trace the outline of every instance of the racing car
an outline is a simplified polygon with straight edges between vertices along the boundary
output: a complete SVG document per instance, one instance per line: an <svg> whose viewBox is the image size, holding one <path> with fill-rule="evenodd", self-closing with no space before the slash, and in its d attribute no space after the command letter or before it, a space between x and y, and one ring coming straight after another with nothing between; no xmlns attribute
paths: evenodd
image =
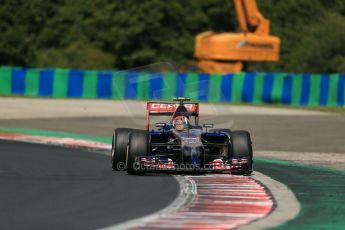
<svg viewBox="0 0 345 230"><path fill-rule="evenodd" d="M199 125L199 103L191 103L189 98L176 98L171 102L147 102L146 113L146 130L123 128L118 128L114 131L112 140L111 161L113 170L127 170L127 174L133 174L138 175L150 171L168 170L175 171L204 171L208 172L221 171L227 171L233 174L243 175L247 175L251 174L253 166L253 155L251 138L249 132L241 130L237 131L233 131L229 129L213 129L213 124L207 124ZM169 116L168 121L164 122L155 123L156 129L150 129L150 119L154 116Z"/></svg>

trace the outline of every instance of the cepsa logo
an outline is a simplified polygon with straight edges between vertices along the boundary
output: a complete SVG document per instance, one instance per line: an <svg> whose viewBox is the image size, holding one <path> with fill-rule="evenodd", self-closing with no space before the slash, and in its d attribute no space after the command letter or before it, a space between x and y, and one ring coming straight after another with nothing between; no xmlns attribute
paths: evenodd
<svg viewBox="0 0 345 230"><path fill-rule="evenodd" d="M155 104L151 104L151 108L154 109L173 109L177 108L177 104L167 104L157 103L153 103Z"/></svg>
<svg viewBox="0 0 345 230"><path fill-rule="evenodd" d="M149 110L152 112L174 112L175 110L179 105L174 103L150 103L149 106ZM184 105L188 111L192 112L197 110L197 105L195 104L184 104Z"/></svg>

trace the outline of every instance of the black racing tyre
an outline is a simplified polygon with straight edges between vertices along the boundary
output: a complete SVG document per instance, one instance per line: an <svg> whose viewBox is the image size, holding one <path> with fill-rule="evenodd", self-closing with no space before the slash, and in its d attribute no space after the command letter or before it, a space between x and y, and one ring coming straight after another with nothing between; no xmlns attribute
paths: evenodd
<svg viewBox="0 0 345 230"><path fill-rule="evenodd" d="M231 158L247 158L249 162L245 165L243 165L242 169L238 169L232 170L232 174L243 175L251 174L252 170L253 162L253 155L252 144L249 132L245 131L233 131L230 138L231 144Z"/></svg>
<svg viewBox="0 0 345 230"><path fill-rule="evenodd" d="M116 171L121 170L125 170L126 163L127 147L129 139L129 135L132 130L133 129L125 128L116 128L114 132L112 140L112 148L111 155L112 169Z"/></svg>
<svg viewBox="0 0 345 230"><path fill-rule="evenodd" d="M140 175L144 174L145 170L141 167L139 158L142 156L148 156L150 145L150 137L148 133L144 130L134 130L130 133L129 140L128 153L126 169L127 167L127 173L131 175Z"/></svg>

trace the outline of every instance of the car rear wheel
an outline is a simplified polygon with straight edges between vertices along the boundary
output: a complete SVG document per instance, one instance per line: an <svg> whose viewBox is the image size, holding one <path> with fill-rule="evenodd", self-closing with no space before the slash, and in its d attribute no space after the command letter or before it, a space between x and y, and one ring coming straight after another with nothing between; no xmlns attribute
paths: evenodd
<svg viewBox="0 0 345 230"><path fill-rule="evenodd" d="M132 130L133 129L123 128L116 128L113 134L112 143L111 159L112 163L112 169L116 171L121 170L125 170L126 162L127 148L129 137L129 135Z"/></svg>
<svg viewBox="0 0 345 230"><path fill-rule="evenodd" d="M243 175L247 174L251 174L252 170L253 162L253 157L252 144L249 132L245 131L233 131L231 134L230 138L231 142L231 153L230 157L232 158L243 159L243 158L247 159L247 164L243 164L241 169L236 169L232 170L232 174Z"/></svg>
<svg viewBox="0 0 345 230"><path fill-rule="evenodd" d="M142 130L134 130L130 133L128 150L127 163L126 167L127 169L127 173L133 175L140 175L144 174L145 171L140 163L140 157L148 156L150 144L150 137L146 131Z"/></svg>

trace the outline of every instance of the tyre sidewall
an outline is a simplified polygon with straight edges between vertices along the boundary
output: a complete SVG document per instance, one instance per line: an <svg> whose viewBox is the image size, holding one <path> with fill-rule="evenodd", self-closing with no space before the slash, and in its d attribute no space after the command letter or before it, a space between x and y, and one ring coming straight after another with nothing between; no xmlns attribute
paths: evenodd
<svg viewBox="0 0 345 230"><path fill-rule="evenodd" d="M124 128L119 128L115 130L113 134L112 145L111 159L112 161L112 168L115 170L125 170L126 160L128 142L130 133L131 133L132 129Z"/></svg>
<svg viewBox="0 0 345 230"><path fill-rule="evenodd" d="M140 164L140 157L147 156L148 156L150 144L150 137L146 130L133 130L130 135L129 138L129 143L127 155L127 166L126 164L127 172L128 174L139 175L144 173L145 171Z"/></svg>
<svg viewBox="0 0 345 230"><path fill-rule="evenodd" d="M233 170L233 174L250 174L252 171L253 157L252 144L249 132L240 130L241 131L234 131L232 132L230 137L231 147L231 153L230 158L247 158L248 162L245 168L240 170Z"/></svg>

